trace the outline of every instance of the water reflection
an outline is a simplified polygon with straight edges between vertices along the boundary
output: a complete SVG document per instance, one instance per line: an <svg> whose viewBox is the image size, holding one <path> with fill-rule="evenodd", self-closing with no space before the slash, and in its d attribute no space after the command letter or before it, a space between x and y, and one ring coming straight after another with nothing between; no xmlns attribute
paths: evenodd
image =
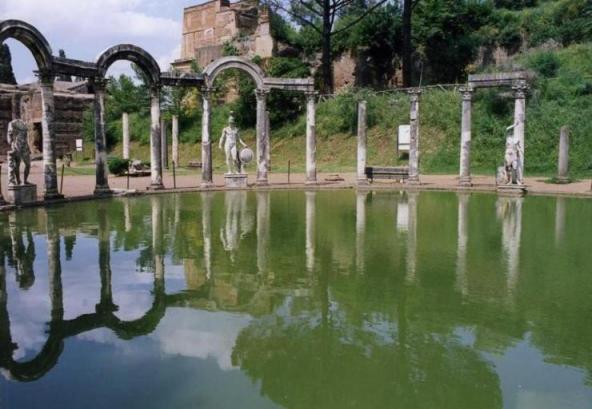
<svg viewBox="0 0 592 409"><path fill-rule="evenodd" d="M576 269L587 256L590 239L565 225L572 211L583 221L592 211L587 202L557 201L554 220L546 199L498 198L486 195L415 193L400 194L335 192L275 193L261 191L152 196L144 199L122 199L0 215L0 365L6 380L39 381L70 354L78 354L78 361L91 365L91 356L78 352L80 343L109 339L110 351L125 342L125 351L146 349L146 336L158 342L156 368L188 378L183 360L214 358L220 374L210 371L200 376L226 380L236 371L251 382L233 391L237 408L249 391L269 399L268 406L295 407L474 407L485 408L516 407L527 397L550 393L545 371L563 386L546 398L555 403L580 407L592 397L590 389L592 331L586 324L592 278ZM33 292L47 276L50 315L46 338L37 355L18 360L13 311L30 307L8 304L22 292ZM98 271L78 272L88 279L99 276L95 289L100 301L88 311L64 311L64 289L68 287L69 265L81 259L98 260ZM113 294L126 295L117 278L125 274L124 260L135 260L136 274L145 276L151 303L138 319L124 320ZM158 388L158 383L141 386L166 395L192 390L193 384L180 382L174 389ZM133 358L102 349L114 372ZM558 265L553 236L560 234L567 253ZM109 385L79 384L81 394L97 388L109 395ZM546 369L535 373L523 370L527 380L518 379L516 367ZM75 237L69 251L62 247L60 237ZM511 309L505 302L509 288L515 299ZM498 218L476 218L496 211ZM13 274L18 286L7 283ZM142 356L147 365L155 357ZM365 274L348 274L348 268ZM523 240L523 235L542 240Z"/></svg>

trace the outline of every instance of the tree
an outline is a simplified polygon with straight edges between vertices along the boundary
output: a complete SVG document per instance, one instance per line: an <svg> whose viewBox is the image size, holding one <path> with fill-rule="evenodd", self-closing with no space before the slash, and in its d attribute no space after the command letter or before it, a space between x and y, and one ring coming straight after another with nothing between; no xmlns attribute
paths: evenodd
<svg viewBox="0 0 592 409"><path fill-rule="evenodd" d="M4 44L0 44L0 83L12 84L16 85L17 84L15 76L13 70L11 60L11 54L8 45Z"/></svg>
<svg viewBox="0 0 592 409"><path fill-rule="evenodd" d="M321 43L321 73L322 91L326 93L331 93L333 89L332 56L332 41L334 37L345 32L358 23L377 8L388 0L376 0L361 13L347 24L338 28L334 27L336 22L352 6L360 3L356 0L265 0L272 10L285 12L301 26L310 28L315 31L320 35Z"/></svg>
<svg viewBox="0 0 592 409"><path fill-rule="evenodd" d="M401 37L403 42L402 47L402 58L403 80L404 87L408 87L412 85L413 77L412 57L413 53L412 36L412 16L413 10L419 2L421 0L403 0L402 27Z"/></svg>

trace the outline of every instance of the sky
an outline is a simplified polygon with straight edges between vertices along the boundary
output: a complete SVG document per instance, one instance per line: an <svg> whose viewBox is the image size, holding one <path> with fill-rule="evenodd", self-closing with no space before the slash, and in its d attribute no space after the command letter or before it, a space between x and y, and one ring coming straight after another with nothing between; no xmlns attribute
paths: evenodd
<svg viewBox="0 0 592 409"><path fill-rule="evenodd" d="M103 51L112 46L123 43L130 43L141 47L153 55L163 69L167 70L171 62L180 56L183 8L205 2L205 0L0 0L0 20L11 19L18 19L32 24L43 34L50 44L54 55L58 55L59 49L64 49L67 57L93 62ZM11 48L13 67L19 84L36 81L33 71L37 69L33 58L27 48L13 39L5 41ZM108 75L130 74L131 70L128 62L116 62L109 70Z"/></svg>

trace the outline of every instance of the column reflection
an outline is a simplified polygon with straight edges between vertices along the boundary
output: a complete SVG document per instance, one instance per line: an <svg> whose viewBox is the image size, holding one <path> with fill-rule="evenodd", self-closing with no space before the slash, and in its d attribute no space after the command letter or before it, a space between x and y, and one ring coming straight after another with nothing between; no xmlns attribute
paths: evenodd
<svg viewBox="0 0 592 409"><path fill-rule="evenodd" d="M211 211L213 195L213 192L201 192L202 212L202 230L203 242L204 260L204 264L206 275L206 279L209 280L212 274L212 250L211 227Z"/></svg>
<svg viewBox="0 0 592 409"><path fill-rule="evenodd" d="M414 282L416 278L417 241L417 201L419 194L418 192L412 192L407 192L408 204L408 221L407 244L407 272L406 279L410 282Z"/></svg>
<svg viewBox="0 0 592 409"><path fill-rule="evenodd" d="M457 268L456 281L458 289L464 294L468 293L467 284L466 271L468 232L468 217L469 201L470 195L467 193L457 193L458 205L458 227L457 250Z"/></svg>
<svg viewBox="0 0 592 409"><path fill-rule="evenodd" d="M368 192L358 191L356 195L356 265L357 273L365 273L365 243L366 221L366 203Z"/></svg>
<svg viewBox="0 0 592 409"><path fill-rule="evenodd" d="M256 192L257 202L257 262L258 272L261 274L266 274L268 267L268 253L270 229L270 193L267 191Z"/></svg>
<svg viewBox="0 0 592 409"><path fill-rule="evenodd" d="M308 272L313 272L315 263L315 223L316 201L316 191L305 191L305 198L306 207L305 214L305 243L306 267Z"/></svg>
<svg viewBox="0 0 592 409"><path fill-rule="evenodd" d="M557 197L556 200L555 230L555 243L557 247L564 241L565 231L566 207L566 198L562 197Z"/></svg>

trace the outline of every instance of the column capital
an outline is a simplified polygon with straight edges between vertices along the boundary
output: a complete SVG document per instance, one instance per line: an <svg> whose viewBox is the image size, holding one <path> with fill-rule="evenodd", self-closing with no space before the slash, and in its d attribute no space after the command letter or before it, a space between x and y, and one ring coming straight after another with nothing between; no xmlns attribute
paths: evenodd
<svg viewBox="0 0 592 409"><path fill-rule="evenodd" d="M105 91L108 81L106 78L102 77L94 77L89 79L90 84L95 92L100 91Z"/></svg>
<svg viewBox="0 0 592 409"><path fill-rule="evenodd" d="M256 88L255 93L257 100L261 100L266 98L270 91L266 89L257 89Z"/></svg>
<svg viewBox="0 0 592 409"><path fill-rule="evenodd" d="M214 88L210 87L202 87L200 88L199 89L200 93L203 99L209 99L213 93L214 92Z"/></svg>
<svg viewBox="0 0 592 409"><path fill-rule="evenodd" d="M158 83L152 83L149 85L150 91L150 92L152 96L157 95L160 93L162 84Z"/></svg>
<svg viewBox="0 0 592 409"><path fill-rule="evenodd" d="M307 101L311 101L312 99L313 103L318 95L318 92L315 90L308 90L304 92L304 93L306 97Z"/></svg>
<svg viewBox="0 0 592 409"><path fill-rule="evenodd" d="M514 98L517 99L524 99L529 88L528 84L524 81L516 81L512 86L512 88L514 92Z"/></svg>
<svg viewBox="0 0 592 409"><path fill-rule="evenodd" d="M464 87L460 87L459 90L462 96L462 100L465 101L470 101L472 98L474 91L475 91L473 87L469 86L462 86Z"/></svg>
<svg viewBox="0 0 592 409"><path fill-rule="evenodd" d="M422 92L423 91L419 88L412 88L414 89L409 89L407 92L410 97L411 102L418 102Z"/></svg>
<svg viewBox="0 0 592 409"><path fill-rule="evenodd" d="M54 81L56 76L54 72L50 70L46 69L41 69L37 71L36 70L35 74L40 80L41 84L44 85L49 86L53 86Z"/></svg>

